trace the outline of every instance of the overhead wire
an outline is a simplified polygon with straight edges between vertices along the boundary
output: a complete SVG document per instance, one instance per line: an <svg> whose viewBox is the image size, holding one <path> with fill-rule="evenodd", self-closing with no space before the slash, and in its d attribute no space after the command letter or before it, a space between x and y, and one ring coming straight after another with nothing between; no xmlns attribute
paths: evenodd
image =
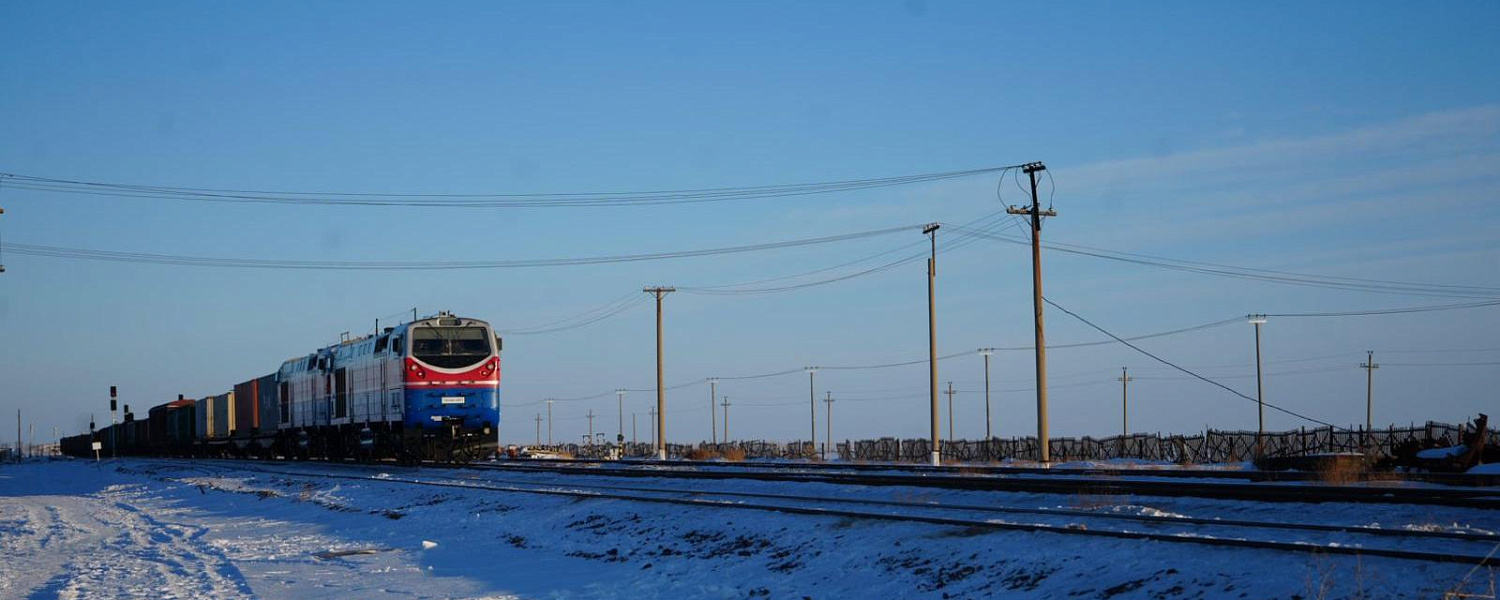
<svg viewBox="0 0 1500 600"><path fill-rule="evenodd" d="M1240 398L1266 406L1283 413L1311 422L1333 428L1338 428L1332 424L1282 407L1277 405L1250 397L1221 383L1180 366L1157 355L1145 350L1114 334L1072 311L1043 296L1043 301L1132 349L1154 360L1186 374L1192 377L1220 388Z"/></svg>
<svg viewBox="0 0 1500 600"><path fill-rule="evenodd" d="M301 191L207 188L130 184L44 177L12 173L0 173L0 178L8 179L12 188L47 192L134 198L214 202L307 205L434 207L459 208L534 208L632 206L693 203L790 197L853 191L940 181L1004 171L1014 166L993 166L970 169L870 178L784 184L665 190L544 193L425 193Z"/></svg>
<svg viewBox="0 0 1500 600"><path fill-rule="evenodd" d="M1048 242L1041 245L1049 250L1171 270L1235 278L1257 280L1294 285L1383 293L1438 297L1500 299L1500 287L1408 282L1309 274L1167 258L1057 242ZM1013 238L992 232L973 232L977 236L1013 244L1030 244L1030 239Z"/></svg>
<svg viewBox="0 0 1500 600"><path fill-rule="evenodd" d="M663 260L746 253L840 242L881 236L913 229L921 225L912 225L835 235L757 244L680 251L584 257L482 261L342 261L226 258L86 249L32 244L7 244L13 253L34 256L102 261L201 267L312 270L447 270L531 268L591 265Z"/></svg>

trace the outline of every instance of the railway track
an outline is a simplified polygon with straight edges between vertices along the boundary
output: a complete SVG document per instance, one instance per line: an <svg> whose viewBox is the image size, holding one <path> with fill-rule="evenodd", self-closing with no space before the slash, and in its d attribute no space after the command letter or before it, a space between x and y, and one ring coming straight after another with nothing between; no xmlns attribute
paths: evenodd
<svg viewBox="0 0 1500 600"><path fill-rule="evenodd" d="M474 463L466 467L474 469L524 471L593 476L719 480L738 479L876 486L905 486L980 491L1048 493L1052 494L1125 495L1204 498L1269 502L1414 504L1500 510L1500 489L1285 483L1212 482L1156 479L1154 473L1132 473L1128 476L1042 476L1023 474L979 476L951 473L891 473L845 472L800 469L696 469L651 467L652 463L636 465L603 462L589 463L528 462Z"/></svg>
<svg viewBox="0 0 1500 600"><path fill-rule="evenodd" d="M982 530L1042 533L1291 552L1374 557L1500 567L1500 535L1317 524L1102 513L1079 510L880 500L753 492L588 484L543 484L434 473L429 470L411 469L412 476L391 476L386 465L340 464L336 467L367 471L379 468L380 474L343 473L273 468L264 465L215 462L211 464L224 469L292 477L345 480L525 494L688 506L727 510L744 510L877 521L917 523ZM1272 531L1346 535L1361 539L1391 541L1394 547L1354 546L1343 540L1321 543L1213 535L1218 530L1237 532ZM1408 549L1418 539L1424 543L1450 542L1465 546L1466 552L1441 552ZM1025 522L997 519L994 515L1043 517L1051 522ZM1120 523L1144 525L1157 531L1139 531L1107 526ZM160 463L202 469L203 461Z"/></svg>
<svg viewBox="0 0 1500 600"><path fill-rule="evenodd" d="M1154 468L1114 468L1101 466L1057 467L998 465L944 465L938 466L903 463L877 463L778 461L746 461L742 462L638 459L612 461L584 458L535 458L529 462L565 465L599 465L618 464L658 468L685 468L731 470L772 470L927 473L965 475L1027 475L1113 477L1153 477L1171 479L1232 479L1256 482L1317 482L1323 480L1324 474L1308 471L1270 471L1254 469ZM1363 480L1370 482L1414 482L1463 487L1500 486L1500 475L1451 473L1413 473L1368 474Z"/></svg>

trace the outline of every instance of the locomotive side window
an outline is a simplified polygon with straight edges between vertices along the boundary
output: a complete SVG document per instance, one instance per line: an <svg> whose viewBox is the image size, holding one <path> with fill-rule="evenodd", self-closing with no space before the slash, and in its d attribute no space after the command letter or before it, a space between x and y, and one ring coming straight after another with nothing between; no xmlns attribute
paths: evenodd
<svg viewBox="0 0 1500 600"><path fill-rule="evenodd" d="M375 341L374 353L380 353L385 351L387 346L388 338L387 336L381 336Z"/></svg>
<svg viewBox="0 0 1500 600"><path fill-rule="evenodd" d="M491 335L487 328L480 326L469 326L465 327L422 327L412 331L412 356L434 366L445 368L460 368L477 364L491 355Z"/></svg>

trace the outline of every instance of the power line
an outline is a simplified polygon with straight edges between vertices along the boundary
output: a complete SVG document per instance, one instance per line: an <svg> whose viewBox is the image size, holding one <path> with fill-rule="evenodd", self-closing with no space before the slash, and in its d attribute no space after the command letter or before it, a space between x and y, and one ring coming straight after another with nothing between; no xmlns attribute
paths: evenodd
<svg viewBox="0 0 1500 600"><path fill-rule="evenodd" d="M181 266L231 268L314 270L444 270L532 268L592 265L663 260L746 253L831 243L870 238L910 230L921 226L913 225L827 236L748 245L679 251L586 257L489 261L324 261L211 257L100 250L29 244L6 244L13 254L72 259Z"/></svg>
<svg viewBox="0 0 1500 600"><path fill-rule="evenodd" d="M147 199L213 202L302 205L437 207L454 208L542 208L632 206L730 201L814 195L934 182L1005 171L1009 165L919 174L805 183L669 190L548 193L428 193L281 191L245 189L203 188L115 183L43 177L1 172L0 177L7 180L9 188L58 193Z"/></svg>
<svg viewBox="0 0 1500 600"><path fill-rule="evenodd" d="M609 303L563 319L535 326L509 329L495 328L506 335L534 335L551 333L580 328L612 317L627 311L645 302L648 299L636 292L632 292Z"/></svg>
<svg viewBox="0 0 1500 600"><path fill-rule="evenodd" d="M1045 302L1132 349L1155 360L1195 378L1220 388L1246 400L1260 404L1262 402L1239 392L1223 384L1198 374L1147 351L1119 337L1077 314L1044 297ZM1337 428L1332 424L1292 411L1270 403L1262 403L1266 406L1289 415L1322 425Z"/></svg>
<svg viewBox="0 0 1500 600"><path fill-rule="evenodd" d="M1049 250L1177 271L1301 286L1381 293L1438 297L1495 299L1500 296L1500 289L1496 287L1408 282L1309 274L1176 259L1118 251L1081 245L1052 242L1042 245ZM1013 244L1030 244L1028 240L1005 236L997 233L975 231L973 235Z"/></svg>

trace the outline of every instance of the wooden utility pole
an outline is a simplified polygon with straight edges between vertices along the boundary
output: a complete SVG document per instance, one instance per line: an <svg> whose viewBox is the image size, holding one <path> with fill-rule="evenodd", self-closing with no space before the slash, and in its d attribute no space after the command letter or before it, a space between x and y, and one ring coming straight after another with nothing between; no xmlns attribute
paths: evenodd
<svg viewBox="0 0 1500 600"><path fill-rule="evenodd" d="M1039 460L1044 463L1050 462L1050 443L1047 398L1046 363L1046 350L1044 328L1044 309L1040 247L1040 234L1043 217L1056 217L1056 212L1050 208L1045 210L1040 209L1037 191L1037 173L1047 169L1042 162L1033 162L1022 166L1022 171L1029 175L1032 199L1030 206L1022 208L1012 206L1007 209L1008 214L1026 215L1030 217L1032 250L1034 319L1035 327L1035 359L1037 404L1037 429Z"/></svg>
<svg viewBox="0 0 1500 600"><path fill-rule="evenodd" d="M1119 454L1123 457L1126 440L1129 434L1128 421L1128 383L1134 380L1129 376L1127 367L1122 367L1122 375L1116 379L1122 383L1122 433L1119 446Z"/></svg>
<svg viewBox="0 0 1500 600"><path fill-rule="evenodd" d="M826 406L825 428L826 427L825 443L823 447L823 459L827 460L827 445L832 444L831 429L831 407L834 400L831 396L831 391L826 391L826 397L824 401Z"/></svg>
<svg viewBox="0 0 1500 600"><path fill-rule="evenodd" d="M642 289L647 293L653 294L656 302L656 381L657 403L654 413L655 422L654 429L654 443L659 460L666 460L668 456L665 440L665 421L664 398L663 367L662 301L664 295L676 291L674 287L657 286Z"/></svg>
<svg viewBox="0 0 1500 600"><path fill-rule="evenodd" d="M1373 371L1380 366L1373 361L1373 351L1367 351L1367 362L1358 365L1367 371L1367 406L1366 423L1364 437L1368 438L1372 429L1373 389ZM1367 446L1366 442L1362 439L1362 446Z"/></svg>
<svg viewBox="0 0 1500 600"><path fill-rule="evenodd" d="M930 428L931 448L930 461L933 466L941 466L940 424L938 402L938 374L935 332L935 277L936 267L935 234L941 225L937 223L931 223L923 228L922 233L930 237L931 253L927 263L929 334L930 413Z"/></svg>
<svg viewBox="0 0 1500 600"><path fill-rule="evenodd" d="M715 402L717 398L716 389L717 378L709 378L710 390L711 428L711 444L718 445L717 421L718 422Z"/></svg>

